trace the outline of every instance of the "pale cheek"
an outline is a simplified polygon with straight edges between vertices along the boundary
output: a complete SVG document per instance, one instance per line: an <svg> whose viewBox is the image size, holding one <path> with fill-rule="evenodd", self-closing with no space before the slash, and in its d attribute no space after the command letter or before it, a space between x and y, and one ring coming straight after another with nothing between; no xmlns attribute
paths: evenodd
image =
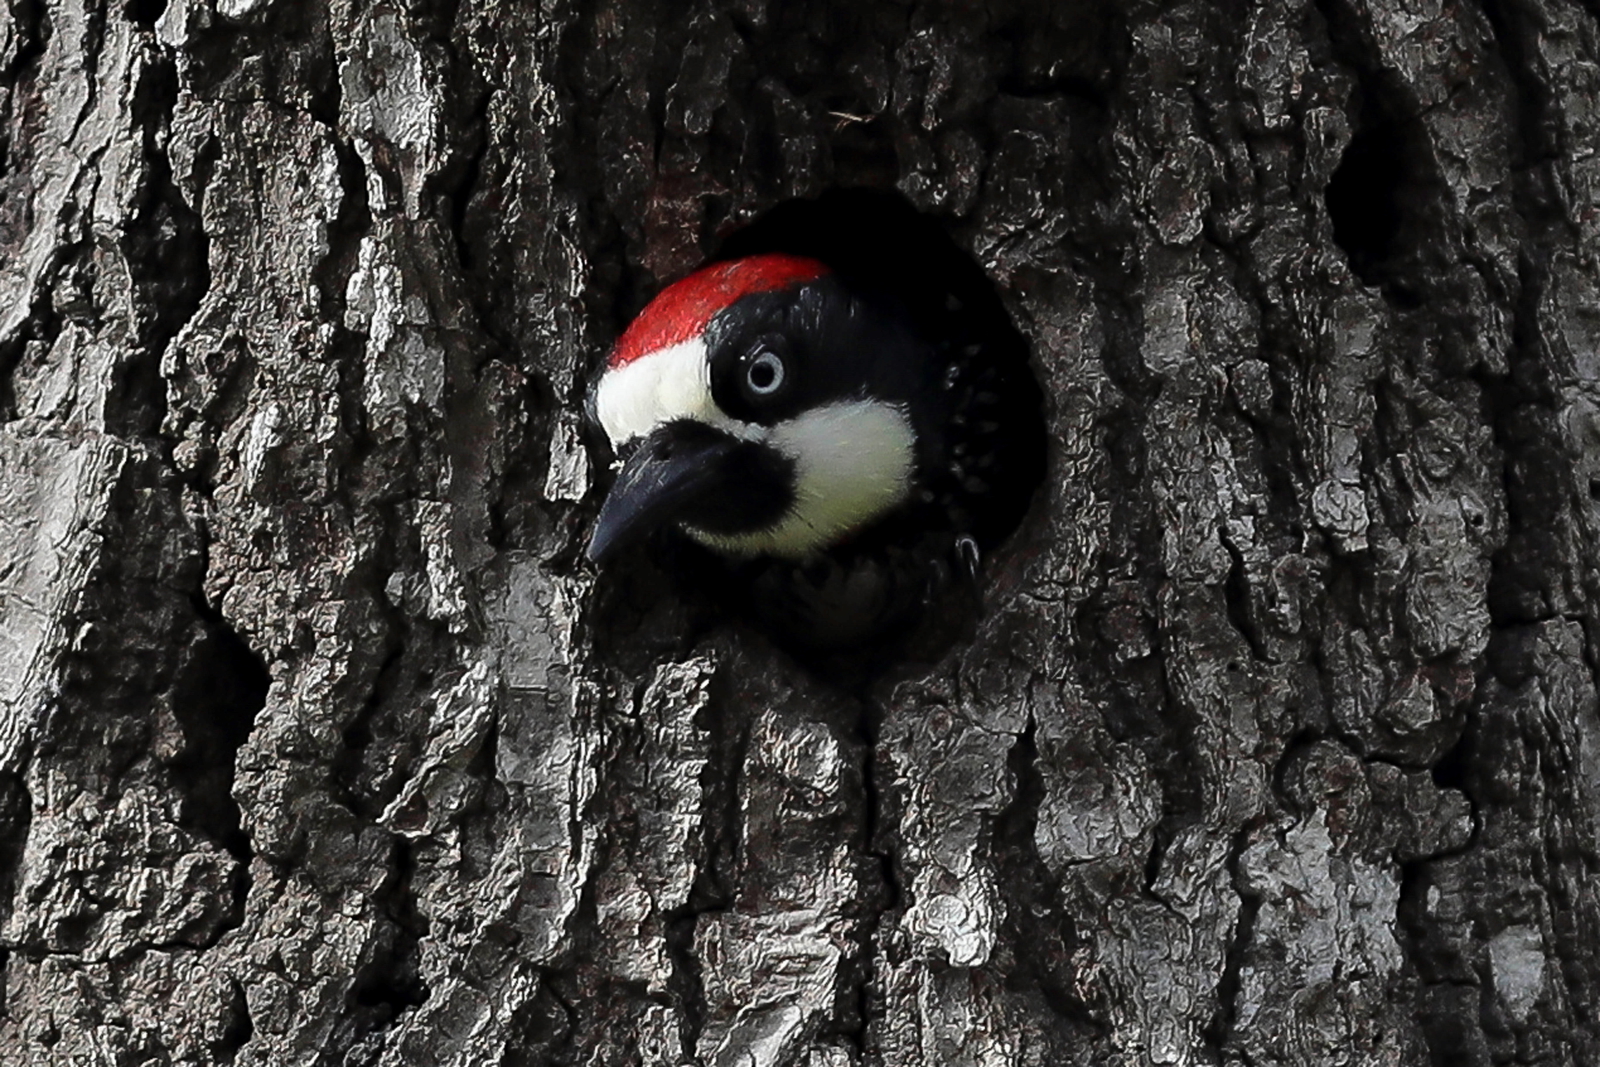
<svg viewBox="0 0 1600 1067"><path fill-rule="evenodd" d="M901 502L909 490L914 463L914 436L905 413L895 405L861 401L826 406L775 428L772 443L798 462L802 493L817 496L850 512L884 510Z"/></svg>
<svg viewBox="0 0 1600 1067"><path fill-rule="evenodd" d="M827 405L774 428L769 442L797 463L794 507L771 528L740 535L719 537L690 531L693 535L723 551L738 554L767 554L798 559L830 546L855 529L868 525L902 503L909 496L914 470L914 436L904 411L892 405L862 401Z"/></svg>

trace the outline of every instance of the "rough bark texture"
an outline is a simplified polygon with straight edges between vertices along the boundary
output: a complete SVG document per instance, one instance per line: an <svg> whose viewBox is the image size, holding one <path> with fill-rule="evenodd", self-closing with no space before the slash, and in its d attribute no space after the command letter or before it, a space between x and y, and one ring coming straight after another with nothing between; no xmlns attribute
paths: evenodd
<svg viewBox="0 0 1600 1067"><path fill-rule="evenodd" d="M1597 905L1600 419L1600 8L1564 0L1175 3L508 0L10 0L0 43L0 1052L5 1064L546 1064L779 1067L1119 1064L1592 1064L1600 1061L1600 909ZM946 226L991 274L1031 344L1050 399L1051 473L1025 528L990 566L987 615L940 663L899 665L850 688L800 668L735 621L711 619L644 559L597 580L578 560L595 484L580 416L585 377L633 310L740 223L783 200L849 184L895 189Z"/></svg>

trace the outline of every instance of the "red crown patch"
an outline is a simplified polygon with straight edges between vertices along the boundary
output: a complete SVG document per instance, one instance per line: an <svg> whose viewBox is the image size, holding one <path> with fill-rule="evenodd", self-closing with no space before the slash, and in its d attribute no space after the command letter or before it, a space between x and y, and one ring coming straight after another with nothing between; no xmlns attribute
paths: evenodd
<svg viewBox="0 0 1600 1067"><path fill-rule="evenodd" d="M755 293L780 290L818 278L829 271L819 260L777 253L757 255L707 266L665 288L645 307L619 338L608 364L617 368L649 353L682 342L701 333L712 318L739 299Z"/></svg>

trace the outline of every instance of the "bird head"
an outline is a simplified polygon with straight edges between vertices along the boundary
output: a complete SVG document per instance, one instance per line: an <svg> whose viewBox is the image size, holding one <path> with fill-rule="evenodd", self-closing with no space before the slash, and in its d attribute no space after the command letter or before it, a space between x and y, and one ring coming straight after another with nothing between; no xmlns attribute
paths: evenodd
<svg viewBox="0 0 1600 1067"><path fill-rule="evenodd" d="M918 493L921 472L941 462L931 429L941 421L940 368L929 345L893 307L865 298L818 260L784 254L762 254L709 265L664 289L624 331L591 391L592 413L620 460L620 470L600 512L587 555L599 563L658 528L673 527L724 556L804 561L899 510Z"/></svg>

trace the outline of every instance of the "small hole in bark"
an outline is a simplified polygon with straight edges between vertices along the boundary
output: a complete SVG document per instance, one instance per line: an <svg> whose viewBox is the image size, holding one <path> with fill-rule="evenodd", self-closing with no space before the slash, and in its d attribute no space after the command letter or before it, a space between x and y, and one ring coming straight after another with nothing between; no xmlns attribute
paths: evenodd
<svg viewBox="0 0 1600 1067"><path fill-rule="evenodd" d="M1336 241L1346 254L1354 271L1367 284L1378 284L1373 272L1392 255L1400 224L1400 208L1396 193L1404 177L1402 154L1393 125L1387 122L1363 127L1353 137L1325 192Z"/></svg>
<svg viewBox="0 0 1600 1067"><path fill-rule="evenodd" d="M417 898L411 884L417 868L411 844L397 838L391 858L392 877L376 894L374 901L393 924L388 942L379 946L370 962L356 974L352 992L355 1003L370 1010L369 1021L376 1028L387 1027L402 1014L425 1003L430 995L429 986L420 973L419 941L428 935L428 921L417 911Z"/></svg>
<svg viewBox="0 0 1600 1067"><path fill-rule="evenodd" d="M1373 89L1354 135L1326 189L1325 198L1336 242L1346 254L1352 270L1365 285L1382 287L1385 297L1402 308L1416 308L1426 297L1418 282L1426 270L1425 259L1439 252L1444 241L1437 224L1438 200L1445 195L1425 129L1417 119L1392 117L1399 104L1384 108L1370 102L1378 93Z"/></svg>
<svg viewBox="0 0 1600 1067"><path fill-rule="evenodd" d="M1592 500L1600 501L1600 477L1591 477L1588 484L1589 494Z"/></svg>
<svg viewBox="0 0 1600 1067"><path fill-rule="evenodd" d="M194 604L203 624L202 636L197 640L188 666L173 688L172 706L184 737L184 747L169 765L184 799L184 823L200 831L246 865L252 856L249 840L242 828L241 812L232 794L236 758L266 701L271 679L263 660L216 611L197 597Z"/></svg>
<svg viewBox="0 0 1600 1067"><path fill-rule="evenodd" d="M1474 733L1465 729L1454 744L1431 767L1431 776L1435 784L1441 787L1469 792L1475 745Z"/></svg>
<svg viewBox="0 0 1600 1067"><path fill-rule="evenodd" d="M131 0L127 8L128 17L135 23L146 26L153 26L163 15L167 6L166 0Z"/></svg>

